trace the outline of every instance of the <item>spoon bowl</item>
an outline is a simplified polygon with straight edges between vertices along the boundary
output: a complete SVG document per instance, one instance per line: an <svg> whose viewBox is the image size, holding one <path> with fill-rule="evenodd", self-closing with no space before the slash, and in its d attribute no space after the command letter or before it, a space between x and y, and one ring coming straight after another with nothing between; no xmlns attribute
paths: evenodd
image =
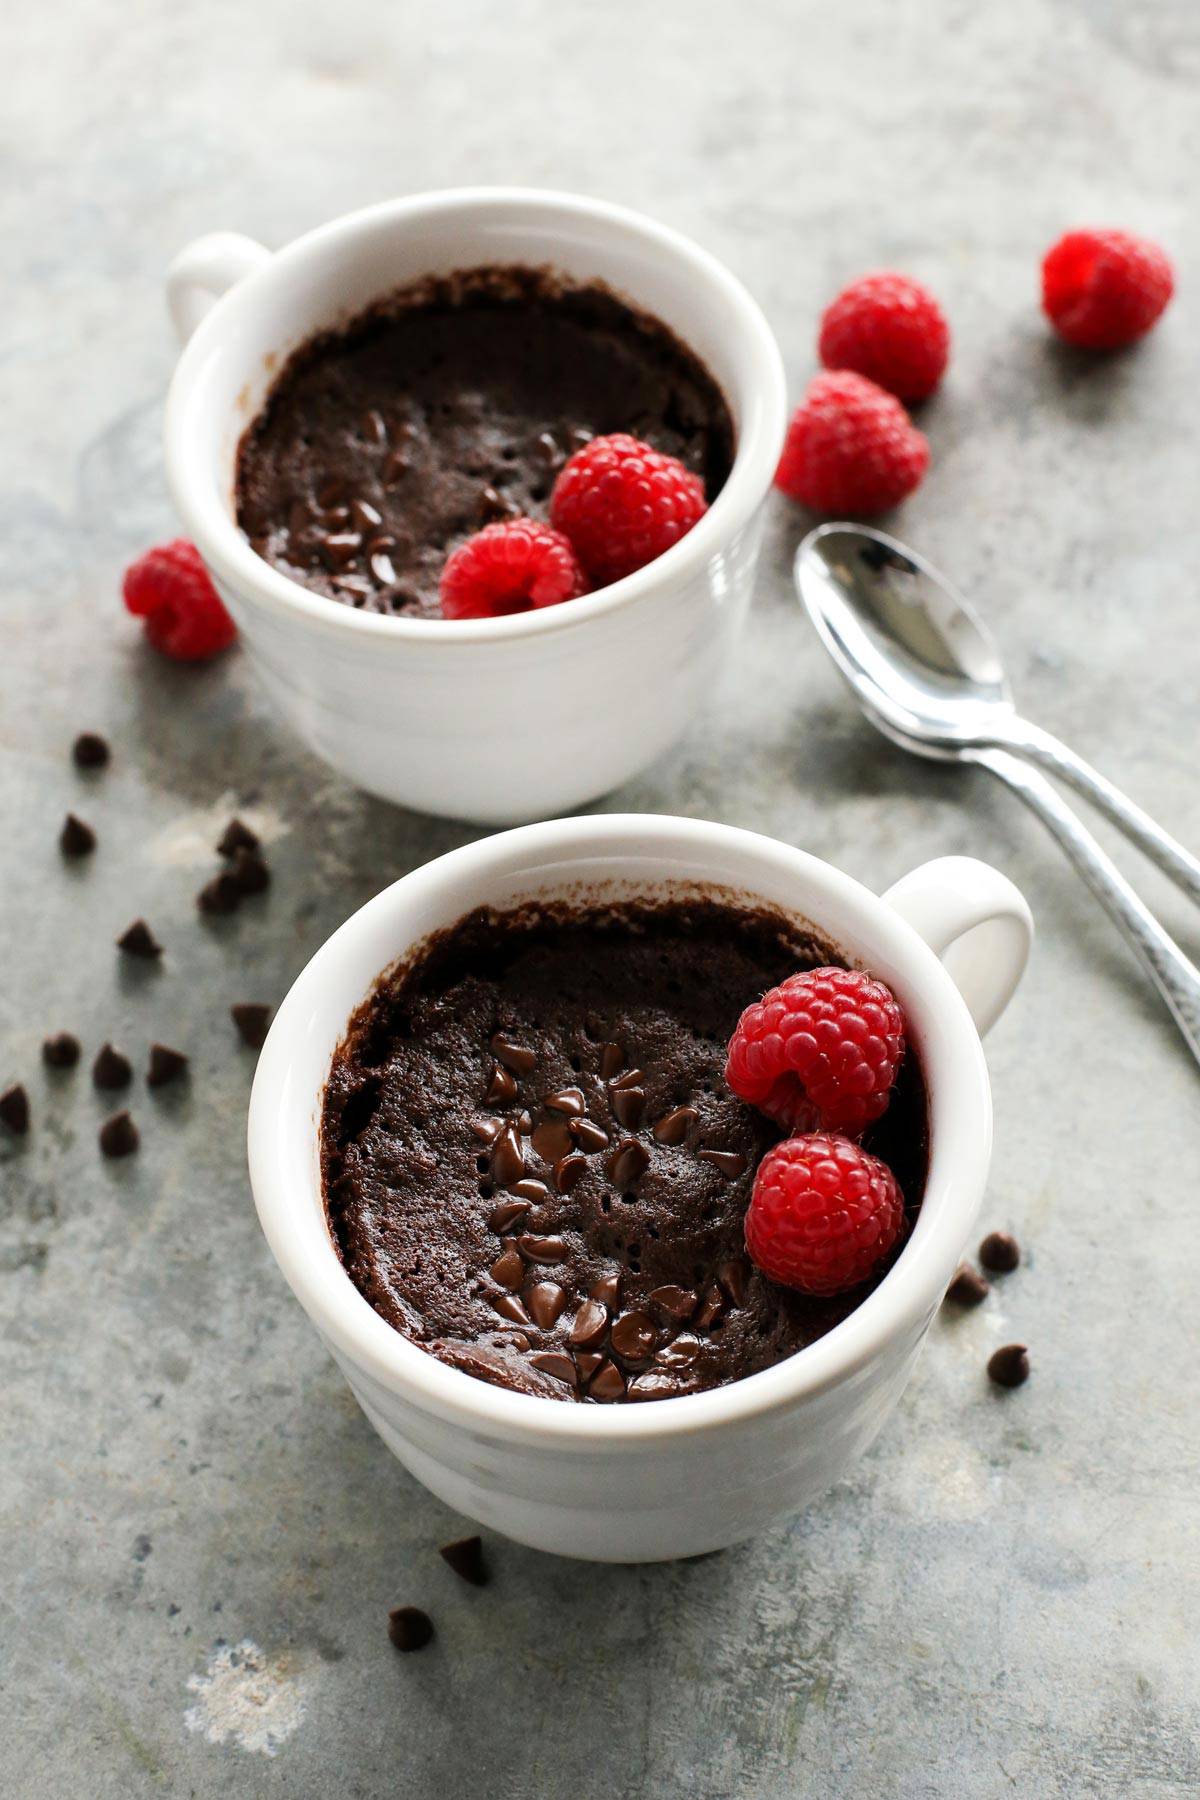
<svg viewBox="0 0 1200 1800"><path fill-rule="evenodd" d="M903 747L940 760L953 758L968 746L1005 738L1014 715L1014 702L996 646L981 620L959 593L928 563L882 531L836 522L821 526L807 536L796 555L796 585L811 621L840 671L875 724Z"/></svg>

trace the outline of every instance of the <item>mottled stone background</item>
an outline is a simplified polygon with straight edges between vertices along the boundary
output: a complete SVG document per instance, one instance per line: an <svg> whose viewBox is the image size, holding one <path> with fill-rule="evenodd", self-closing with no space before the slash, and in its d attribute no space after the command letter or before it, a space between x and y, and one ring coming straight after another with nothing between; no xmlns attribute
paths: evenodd
<svg viewBox="0 0 1200 1800"><path fill-rule="evenodd" d="M174 353L160 296L164 264L194 233L231 226L276 244L342 210L401 191L490 179L569 187L639 205L700 238L750 283L780 336L797 390L811 371L815 312L846 276L895 263L932 281L954 320L954 369L925 418L935 466L900 528L979 596L1028 705L1197 846L1197 535L1199 12L1189 0L874 0L577 6L479 0L313 5L58 0L9 12L3 38L3 243L2 1068L30 1085L36 1124L25 1146L2 1145L3 1453L0 1469L0 1791L15 1796L241 1795L762 1800L796 1796L1171 1796L1197 1793L1197 1071L1120 943L1038 827L986 778L912 765L861 726L796 613L786 569L804 520L779 503L734 697L674 757L605 804L722 818L800 843L879 887L929 855L964 850L995 860L1029 894L1041 932L1025 989L991 1041L999 1137L986 1221L1018 1230L1029 1260L977 1314L938 1323L897 1419L848 1482L784 1531L718 1558L673 1568L587 1568L493 1542L494 1585L478 1593L455 1582L433 1548L461 1526L402 1472L373 1437L276 1273L254 1223L244 1170L243 1115L252 1069L228 1025L231 1000L276 1000L329 929L381 885L472 833L371 803L325 775L274 722L236 654L196 673L154 661L116 599L124 562L172 527L160 466L160 413ZM1095 219L1160 235L1178 258L1182 291L1162 329L1138 351L1095 367L1052 346L1035 310L1037 257L1062 227ZM144 1150L128 1164L102 1165L87 1069L50 1081L37 1061L42 1033L63 1026L136 1055L157 1035L191 1053L190 1091L133 1096ZM219 825L236 803L267 826L275 888L220 929L201 929L191 906ZM383 1636L385 1609L403 1599L436 1614L437 1646L401 1662ZM1030 1342L1034 1378L1017 1394L990 1393L982 1372L989 1347L1017 1335ZM167 944L162 971L120 970L111 939L139 911ZM68 805L95 823L101 849L85 868L63 870L54 841ZM112 735L112 770L85 783L66 756L81 725ZM1195 950L1200 922L1140 866L1146 890Z"/></svg>

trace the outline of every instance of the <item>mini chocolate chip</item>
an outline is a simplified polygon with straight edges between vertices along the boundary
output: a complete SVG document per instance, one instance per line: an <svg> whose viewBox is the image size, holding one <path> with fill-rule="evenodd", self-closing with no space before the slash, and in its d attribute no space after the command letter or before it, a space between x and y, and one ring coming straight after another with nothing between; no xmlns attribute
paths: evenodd
<svg viewBox="0 0 1200 1800"><path fill-rule="evenodd" d="M484 1099L488 1104L509 1105L518 1097L518 1086L512 1074L499 1063L493 1063Z"/></svg>
<svg viewBox="0 0 1200 1800"><path fill-rule="evenodd" d="M491 1266L489 1273L499 1285L513 1291L518 1290L524 1281L525 1273L525 1265L521 1257L515 1249L508 1249Z"/></svg>
<svg viewBox="0 0 1200 1800"><path fill-rule="evenodd" d="M1023 1384L1029 1376L1030 1364L1026 1346L1019 1344L1010 1344L995 1351L988 1361L987 1373L993 1383L1008 1388L1014 1388Z"/></svg>
<svg viewBox="0 0 1200 1800"><path fill-rule="evenodd" d="M85 732L78 735L73 745L72 754L75 765L82 769L93 769L104 767L110 761L110 748L107 742L101 735L91 732Z"/></svg>
<svg viewBox="0 0 1200 1800"><path fill-rule="evenodd" d="M585 1172L587 1167L586 1159L580 1152L572 1152L556 1161L551 1170L552 1180L557 1191L561 1194L569 1193L574 1187Z"/></svg>
<svg viewBox="0 0 1200 1800"><path fill-rule="evenodd" d="M544 1095L541 1103L549 1110L568 1115L573 1118L581 1118L586 1110L585 1096L579 1087L569 1087Z"/></svg>
<svg viewBox="0 0 1200 1800"><path fill-rule="evenodd" d="M589 1299L582 1303L576 1313L568 1338L572 1346L588 1349L602 1341L608 1327L608 1315L606 1307L599 1300Z"/></svg>
<svg viewBox="0 0 1200 1800"><path fill-rule="evenodd" d="M241 847L235 852L232 865L232 877L242 895L253 895L264 891L270 884L271 877L268 865L258 852Z"/></svg>
<svg viewBox="0 0 1200 1800"><path fill-rule="evenodd" d="M1020 1264L1020 1250L1017 1240L1009 1233L997 1231L987 1235L979 1246L979 1258L984 1267L992 1273L1012 1273Z"/></svg>
<svg viewBox="0 0 1200 1800"><path fill-rule="evenodd" d="M964 1261L959 1267L946 1292L945 1299L949 1302L964 1307L973 1307L981 1303L990 1291L989 1284L983 1276Z"/></svg>
<svg viewBox="0 0 1200 1800"><path fill-rule="evenodd" d="M699 1310L694 1317L693 1323L695 1330L708 1331L719 1317L725 1306L725 1297L720 1287L712 1282L706 1288L702 1297Z"/></svg>
<svg viewBox="0 0 1200 1800"><path fill-rule="evenodd" d="M552 1282L540 1282L528 1289L524 1295L525 1304L535 1324L544 1330L552 1327L565 1308L567 1297L561 1286Z"/></svg>
<svg viewBox="0 0 1200 1800"><path fill-rule="evenodd" d="M334 568L344 568L355 558L362 545L362 538L360 533L352 531L338 531L326 536L322 548L327 559Z"/></svg>
<svg viewBox="0 0 1200 1800"><path fill-rule="evenodd" d="M27 1092L22 1084L14 1084L0 1094L0 1120L14 1135L23 1136L27 1134L30 1126L30 1110Z"/></svg>
<svg viewBox="0 0 1200 1800"><path fill-rule="evenodd" d="M520 1200L503 1201L492 1210L487 1222L490 1230L498 1234L506 1231L524 1217L529 1209L528 1203Z"/></svg>
<svg viewBox="0 0 1200 1800"><path fill-rule="evenodd" d="M490 1047L500 1062L517 1074L528 1074L536 1064L536 1053L531 1049L516 1042L502 1033L496 1033L491 1040Z"/></svg>
<svg viewBox="0 0 1200 1800"><path fill-rule="evenodd" d="M377 409L371 408L363 414L361 424L362 433L366 441L381 445L387 442L387 427L382 415Z"/></svg>
<svg viewBox="0 0 1200 1800"><path fill-rule="evenodd" d="M652 1290L648 1297L650 1304L658 1310L668 1322L681 1324L690 1319L699 1304L698 1297L694 1290L668 1284Z"/></svg>
<svg viewBox="0 0 1200 1800"><path fill-rule="evenodd" d="M507 1293L494 1297L491 1301L492 1309L502 1317L517 1325L527 1325L532 1322L526 1309L521 1300L515 1294Z"/></svg>
<svg viewBox="0 0 1200 1800"><path fill-rule="evenodd" d="M383 487L390 490L397 486L410 468L410 459L403 450L395 450L389 456L384 466L383 475Z"/></svg>
<svg viewBox="0 0 1200 1800"><path fill-rule="evenodd" d="M367 533L383 524L383 515L376 507L357 497L350 504L350 511L353 522L360 532Z"/></svg>
<svg viewBox="0 0 1200 1800"><path fill-rule="evenodd" d="M635 1129L640 1124L645 1106L645 1091L639 1087L626 1088L614 1087L610 1092L611 1110L617 1122L626 1129Z"/></svg>
<svg viewBox="0 0 1200 1800"><path fill-rule="evenodd" d="M529 1359L532 1365L553 1378L572 1388L577 1386L578 1376L575 1364L572 1358L563 1352L535 1352Z"/></svg>
<svg viewBox="0 0 1200 1800"><path fill-rule="evenodd" d="M744 1173L748 1165L746 1156L736 1152L703 1149L697 1153L699 1159L709 1162L725 1178L731 1180L736 1179Z"/></svg>
<svg viewBox="0 0 1200 1800"><path fill-rule="evenodd" d="M653 1320L647 1312L634 1310L620 1316L611 1326L610 1341L613 1350L625 1360L634 1363L646 1361L652 1354L659 1339Z"/></svg>
<svg viewBox="0 0 1200 1800"><path fill-rule="evenodd" d="M565 459L564 453L553 435L548 431L542 431L534 440L532 448L535 455L548 469L558 469Z"/></svg>
<svg viewBox="0 0 1200 1800"><path fill-rule="evenodd" d="M722 1262L718 1267L717 1272L718 1282L733 1305L740 1306L745 1303L749 1273L748 1265L740 1259L733 1259Z"/></svg>
<svg viewBox="0 0 1200 1800"><path fill-rule="evenodd" d="M349 489L344 477L333 475L325 478L316 491L315 498L318 506L324 510L338 506L348 498Z"/></svg>
<svg viewBox="0 0 1200 1800"><path fill-rule="evenodd" d="M238 1003L230 1007L231 1017L244 1044L251 1049L260 1049L266 1040L271 1013L270 1007L260 1003Z"/></svg>
<svg viewBox="0 0 1200 1800"><path fill-rule="evenodd" d="M135 1153L139 1145L139 1135L128 1111L121 1111L103 1123L98 1132L99 1148L106 1158L119 1158Z"/></svg>
<svg viewBox="0 0 1200 1800"><path fill-rule="evenodd" d="M596 1299L612 1311L616 1311L620 1304L622 1276L619 1271L600 1278L591 1284L588 1291L591 1298Z"/></svg>
<svg viewBox="0 0 1200 1800"><path fill-rule="evenodd" d="M507 1123L494 1140L491 1154L490 1171L493 1179L500 1187L507 1187L510 1183L520 1179L525 1170L524 1155L520 1140L513 1126Z"/></svg>
<svg viewBox="0 0 1200 1800"><path fill-rule="evenodd" d="M163 1086L183 1074L189 1063L186 1055L160 1043L155 1042L150 1045L149 1062L146 1077L147 1087L154 1088Z"/></svg>
<svg viewBox="0 0 1200 1800"><path fill-rule="evenodd" d="M612 1093L644 1086L645 1077L643 1071L639 1068L633 1068L626 1071L617 1078L610 1081L609 1086Z"/></svg>
<svg viewBox="0 0 1200 1800"><path fill-rule="evenodd" d="M605 1361L589 1383L588 1392L591 1397L601 1401L610 1402L623 1399L625 1395L625 1380L619 1368L610 1361Z"/></svg>
<svg viewBox="0 0 1200 1800"><path fill-rule="evenodd" d="M568 1126L572 1139L585 1154L595 1153L608 1147L610 1141L607 1133L587 1118L571 1119Z"/></svg>
<svg viewBox="0 0 1200 1800"><path fill-rule="evenodd" d="M656 1352L655 1361L668 1369L685 1370L690 1369L698 1359L703 1349L702 1341L689 1334L682 1334Z"/></svg>
<svg viewBox="0 0 1200 1800"><path fill-rule="evenodd" d="M201 912L211 916L231 914L238 909L242 896L242 890L235 876L226 869L212 878L198 893L196 899L197 907Z"/></svg>
<svg viewBox="0 0 1200 1800"><path fill-rule="evenodd" d="M471 1129L476 1138L484 1144L490 1145L504 1128L503 1120L495 1119L479 1119L471 1121Z"/></svg>
<svg viewBox="0 0 1200 1800"><path fill-rule="evenodd" d="M153 960L162 956L162 947L154 937L145 920L140 918L134 921L116 941L117 947L127 954L145 960Z"/></svg>
<svg viewBox="0 0 1200 1800"><path fill-rule="evenodd" d="M78 1063L81 1052L80 1041L70 1032L61 1032L45 1038L42 1047L42 1058L47 1067L62 1069L73 1067Z"/></svg>
<svg viewBox="0 0 1200 1800"><path fill-rule="evenodd" d="M544 1183L534 1178L526 1178L512 1184L510 1191L522 1199L533 1204L540 1204L549 1198L550 1190Z"/></svg>
<svg viewBox="0 0 1200 1800"><path fill-rule="evenodd" d="M629 1383L626 1397L629 1402L648 1401L670 1397L684 1391L677 1377L662 1370L649 1370L636 1375Z"/></svg>
<svg viewBox="0 0 1200 1800"><path fill-rule="evenodd" d="M619 1045L612 1042L606 1042L601 1046L599 1063L601 1078L608 1082L618 1074L624 1064L624 1054Z"/></svg>
<svg viewBox="0 0 1200 1800"><path fill-rule="evenodd" d="M523 1234L518 1240L518 1248L523 1256L529 1261L542 1264L555 1264L563 1261L566 1254L566 1247L563 1238L556 1236L544 1236L532 1234Z"/></svg>
<svg viewBox="0 0 1200 1800"><path fill-rule="evenodd" d="M132 1069L129 1059L110 1043L106 1042L97 1054L92 1067L92 1078L94 1086L101 1090L114 1090L122 1088L131 1081Z"/></svg>
<svg viewBox="0 0 1200 1800"><path fill-rule="evenodd" d="M637 1139L626 1139L621 1142L607 1161L608 1174L618 1187L627 1188L639 1179L649 1165L649 1152Z"/></svg>
<svg viewBox="0 0 1200 1800"><path fill-rule="evenodd" d="M481 1538L477 1535L468 1537L442 1545L439 1549L439 1554L456 1575L470 1584L479 1587L485 1586L489 1577L483 1559Z"/></svg>
<svg viewBox="0 0 1200 1800"><path fill-rule="evenodd" d="M568 1120L556 1117L541 1121L535 1128L532 1134L533 1149L547 1162L552 1163L569 1154L574 1142L569 1129Z"/></svg>
<svg viewBox="0 0 1200 1800"><path fill-rule="evenodd" d="M369 565L371 574L381 586L390 586L396 582L396 569L390 557L383 549L375 549L369 555Z"/></svg>
<svg viewBox="0 0 1200 1800"><path fill-rule="evenodd" d="M388 1637L396 1650L407 1653L417 1651L428 1645L434 1635L433 1622L422 1609L411 1606L403 1606L390 1610L388 1617Z"/></svg>
<svg viewBox="0 0 1200 1800"><path fill-rule="evenodd" d="M657 1141L665 1145L674 1146L681 1144L686 1138L689 1127L699 1116L697 1108L689 1105L681 1105L658 1120L653 1128L653 1134Z"/></svg>
<svg viewBox="0 0 1200 1800"><path fill-rule="evenodd" d="M227 825L216 846L218 854L226 858L232 858L240 848L249 851L259 850L260 840L257 834L238 817L234 817Z"/></svg>
<svg viewBox="0 0 1200 1800"><path fill-rule="evenodd" d="M95 849L97 841L96 835L92 828L72 813L68 813L60 832L59 843L62 854L69 858L79 858L89 854Z"/></svg>

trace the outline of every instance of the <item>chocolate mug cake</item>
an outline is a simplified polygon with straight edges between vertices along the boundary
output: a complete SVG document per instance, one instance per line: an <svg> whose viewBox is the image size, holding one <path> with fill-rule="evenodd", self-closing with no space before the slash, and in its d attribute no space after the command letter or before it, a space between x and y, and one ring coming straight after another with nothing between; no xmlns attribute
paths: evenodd
<svg viewBox="0 0 1200 1800"><path fill-rule="evenodd" d="M799 970L847 963L836 947L776 911L741 905L717 891L611 904L532 905L504 914L478 910L433 938L375 987L335 1055L323 1099L322 1170L329 1227L348 1275L381 1317L433 1356L475 1377L514 1391L585 1403L650 1401L718 1387L780 1362L831 1329L884 1277L891 1255L854 1291L820 1298L768 1280L747 1258L743 1224L759 1162L786 1133L766 1115L733 1095L723 1077L727 1042L746 1004ZM891 1166L911 1221L921 1202L927 1163L926 1093L919 1058L909 1047L884 1115L868 1128L862 1146Z"/></svg>
<svg viewBox="0 0 1200 1800"><path fill-rule="evenodd" d="M598 282L576 283L546 268L482 267L417 281L371 307L342 329L318 334L290 357L240 446L236 474L237 521L259 555L288 577L335 601L370 611L414 618L439 617L439 580L449 553L491 522L520 516L545 520L555 476L570 455L593 437L629 432L701 477L709 505L728 479L734 452L734 427L723 395L706 367L665 325Z"/></svg>

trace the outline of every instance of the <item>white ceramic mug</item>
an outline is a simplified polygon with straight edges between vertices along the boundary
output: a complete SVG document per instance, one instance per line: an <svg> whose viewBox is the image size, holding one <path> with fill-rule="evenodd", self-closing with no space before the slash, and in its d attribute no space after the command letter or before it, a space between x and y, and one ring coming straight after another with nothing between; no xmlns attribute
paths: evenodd
<svg viewBox="0 0 1200 1800"><path fill-rule="evenodd" d="M457 850L404 877L357 912L316 954L281 1005L258 1064L249 1118L249 1168L261 1222L277 1261L385 1443L417 1478L456 1510L519 1541L551 1552L606 1561L661 1560L723 1548L791 1514L835 1481L872 1440L900 1395L975 1221L987 1177L991 1132L990 1089L979 1035L1002 1011L1021 977L1033 933L1029 909L1009 880L983 863L955 857L932 861L880 897L818 859L757 834L688 819L617 815L528 826ZM481 904L498 907L589 890L642 895L699 882L800 915L894 988L928 1082L931 1132L927 1187L914 1230L893 1268L855 1311L821 1339L775 1366L713 1391L637 1405L590 1406L507 1392L446 1366L387 1325L346 1276L327 1227L317 1157L321 1101L330 1061L352 1015L382 972L427 937Z"/></svg>
<svg viewBox="0 0 1200 1800"><path fill-rule="evenodd" d="M178 257L167 278L170 309L185 345L167 400L165 459L175 502L277 707L316 752L361 788L424 811L501 824L560 813L623 783L670 746L700 708L744 618L756 564L763 506L781 450L787 394L779 349L756 303L726 269L685 237L634 213L598 201L532 190L472 189L403 198L345 216L272 253L229 232L200 239ZM725 394L737 433L731 476L708 512L685 538L648 567L582 600L511 617L466 621L393 618L356 610L312 593L257 556L236 526L233 495L237 444L290 351L412 279L481 264L550 264L576 280L600 280L669 326L704 361Z"/></svg>

